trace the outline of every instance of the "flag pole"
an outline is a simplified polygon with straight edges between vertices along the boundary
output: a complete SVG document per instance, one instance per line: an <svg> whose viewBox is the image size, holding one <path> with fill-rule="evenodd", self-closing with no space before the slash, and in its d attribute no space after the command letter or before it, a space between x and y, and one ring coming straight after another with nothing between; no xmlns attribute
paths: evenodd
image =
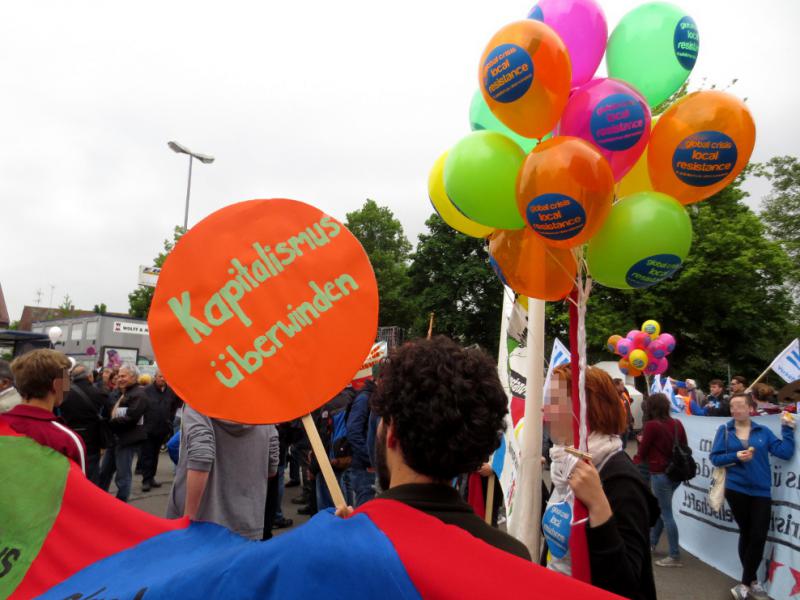
<svg viewBox="0 0 800 600"><path fill-rule="evenodd" d="M434 319L434 312L431 312L430 314L429 327L427 335L427 339L431 339L433 331Z"/></svg>
<svg viewBox="0 0 800 600"><path fill-rule="evenodd" d="M749 393L757 383L759 383L762 378L770 371L774 362L774 361L751 383L745 391Z"/></svg>
<svg viewBox="0 0 800 600"><path fill-rule="evenodd" d="M542 476L541 454L542 450L542 414L544 375L544 343L545 301L529 298L528 303L527 356L525 410L525 419L522 431L520 468L518 483L518 491L514 506L515 516L510 533L525 544L534 558L538 557L540 553L541 486Z"/></svg>

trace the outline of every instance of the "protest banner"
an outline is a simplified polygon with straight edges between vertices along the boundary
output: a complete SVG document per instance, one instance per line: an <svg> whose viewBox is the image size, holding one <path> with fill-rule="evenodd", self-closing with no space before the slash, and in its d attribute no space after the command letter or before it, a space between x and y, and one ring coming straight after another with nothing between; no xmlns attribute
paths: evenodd
<svg viewBox="0 0 800 600"><path fill-rule="evenodd" d="M676 416L683 422L689 444L699 468L696 477L682 485L673 495L673 514L678 525L681 546L704 562L738 580L742 569L737 552L739 530L726 501L721 511L713 511L707 499L713 467L709 456L717 429L730 419L723 417L704 417L681 414ZM796 452L792 460L786 461L770 456L773 480L772 495L772 513L763 562L758 574L770 596L776 600L785 600L800 595L800 492L800 455ZM780 415L753 418L780 437Z"/></svg>
<svg viewBox="0 0 800 600"><path fill-rule="evenodd" d="M323 448L309 413L333 397L352 380L372 348L377 331L378 297L376 280L367 255L358 240L336 220L306 203L285 199L247 201L230 205L206 217L183 236L163 264L149 314L149 329L158 365L177 394L204 415L249 424L278 423L301 417L316 452ZM318 459L327 480L336 481L323 451Z"/></svg>

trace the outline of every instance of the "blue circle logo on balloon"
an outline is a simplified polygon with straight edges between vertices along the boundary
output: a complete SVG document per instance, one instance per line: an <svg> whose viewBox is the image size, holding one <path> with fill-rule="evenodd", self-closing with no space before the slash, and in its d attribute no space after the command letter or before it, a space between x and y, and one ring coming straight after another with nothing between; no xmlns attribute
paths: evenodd
<svg viewBox="0 0 800 600"><path fill-rule="evenodd" d="M731 173L737 161L738 152L735 142L727 135L718 131L710 130L698 132L687 137L679 143L673 155L672 164L674 173L680 180L688 185L703 187L715 184L721 181Z"/></svg>
<svg viewBox="0 0 800 600"><path fill-rule="evenodd" d="M533 83L534 71L534 66L529 54L521 46L514 44L501 44L492 50L487 57L484 67L483 87L491 98L498 102L509 103L516 101L526 93Z"/></svg>
<svg viewBox="0 0 800 600"><path fill-rule="evenodd" d="M649 287L667 278L677 271L681 267L682 262L679 256L672 254L658 254L643 259L635 263L627 270L626 279L627 284L633 288L639 289Z"/></svg>
<svg viewBox="0 0 800 600"><path fill-rule="evenodd" d="M681 66L688 71L692 70L695 64L699 50L699 33L693 19L688 16L684 16L677 24L674 32L673 41L674 51L677 59Z"/></svg>
<svg viewBox="0 0 800 600"><path fill-rule="evenodd" d="M579 234L586 224L586 213L582 205L569 196L558 193L547 193L535 197L527 206L525 215L527 222L536 233L547 239L562 241L569 239Z"/></svg>
<svg viewBox="0 0 800 600"><path fill-rule="evenodd" d="M547 542L548 547L552 556L558 559L563 558L567 553L569 549L569 539L571 530L572 514L572 509L568 502L562 502L551 505L547 508L542 519L542 531Z"/></svg>
<svg viewBox="0 0 800 600"><path fill-rule="evenodd" d="M530 11L527 18L539 21L544 23L544 17L542 9L539 5L535 5Z"/></svg>
<svg viewBox="0 0 800 600"><path fill-rule="evenodd" d="M645 106L633 96L629 94L620 93L611 95L605 98L596 105L592 113L590 124L591 133L596 144L604 149L612 151L622 151L633 147L640 139L645 130L646 121Z"/></svg>

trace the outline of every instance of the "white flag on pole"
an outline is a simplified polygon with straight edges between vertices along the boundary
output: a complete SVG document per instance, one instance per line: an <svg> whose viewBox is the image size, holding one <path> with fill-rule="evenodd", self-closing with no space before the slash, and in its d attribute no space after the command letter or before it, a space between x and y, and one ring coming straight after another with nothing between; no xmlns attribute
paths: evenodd
<svg viewBox="0 0 800 600"><path fill-rule="evenodd" d="M770 367L777 374L788 383L792 383L800 378L800 340L794 339L779 356L774 359Z"/></svg>
<svg viewBox="0 0 800 600"><path fill-rule="evenodd" d="M650 389L650 393L653 394L658 393L662 393L663 389L660 375L656 374L653 379Z"/></svg>

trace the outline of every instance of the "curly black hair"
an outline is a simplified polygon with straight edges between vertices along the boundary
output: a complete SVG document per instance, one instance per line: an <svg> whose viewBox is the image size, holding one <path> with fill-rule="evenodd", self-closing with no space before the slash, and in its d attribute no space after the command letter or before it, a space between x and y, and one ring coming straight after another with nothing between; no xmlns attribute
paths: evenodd
<svg viewBox="0 0 800 600"><path fill-rule="evenodd" d="M480 349L464 349L447 337L437 336L429 340L421 339L411 341L396 349L383 366L376 390L371 399L372 410L388 424L392 423L406 462L414 471L438 480L448 480L460 474L475 471L499 445L504 428L504 418L507 413L507 398L500 382L494 361Z"/></svg>

